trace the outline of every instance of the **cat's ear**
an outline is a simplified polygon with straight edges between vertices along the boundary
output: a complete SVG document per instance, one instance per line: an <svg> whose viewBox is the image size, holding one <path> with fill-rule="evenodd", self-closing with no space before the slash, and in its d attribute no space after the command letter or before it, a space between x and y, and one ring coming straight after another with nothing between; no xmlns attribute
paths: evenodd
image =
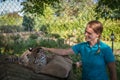
<svg viewBox="0 0 120 80"><path fill-rule="evenodd" d="M30 47L30 48L27 49L29 50L30 52L34 49Z"/></svg>
<svg viewBox="0 0 120 80"><path fill-rule="evenodd" d="M39 53L40 49L37 49L36 53Z"/></svg>

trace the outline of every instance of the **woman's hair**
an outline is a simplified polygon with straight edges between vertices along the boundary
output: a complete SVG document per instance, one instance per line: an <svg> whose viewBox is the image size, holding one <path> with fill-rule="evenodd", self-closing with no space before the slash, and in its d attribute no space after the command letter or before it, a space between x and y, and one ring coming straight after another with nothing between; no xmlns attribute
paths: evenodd
<svg viewBox="0 0 120 80"><path fill-rule="evenodd" d="M88 26L93 29L93 31L97 34L99 34L99 38L100 38L103 31L103 27L102 23L96 20L95 20L88 22L87 26Z"/></svg>
<svg viewBox="0 0 120 80"><path fill-rule="evenodd" d="M89 22L88 22L87 26L93 29L94 32L99 35L98 40L97 38L98 48L97 53L101 52L100 51L100 38L103 31L103 27L102 23L96 20L94 20Z"/></svg>

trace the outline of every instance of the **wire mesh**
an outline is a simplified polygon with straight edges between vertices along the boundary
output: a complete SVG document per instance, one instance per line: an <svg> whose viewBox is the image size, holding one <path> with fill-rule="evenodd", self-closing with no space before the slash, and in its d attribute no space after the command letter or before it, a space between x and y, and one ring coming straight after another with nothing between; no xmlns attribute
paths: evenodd
<svg viewBox="0 0 120 80"><path fill-rule="evenodd" d="M21 2L23 2L23 0L0 0L0 32L4 32L7 33L11 32L15 32L19 30L20 30L20 26L22 25L22 16L21 12L23 5L22 7Z"/></svg>

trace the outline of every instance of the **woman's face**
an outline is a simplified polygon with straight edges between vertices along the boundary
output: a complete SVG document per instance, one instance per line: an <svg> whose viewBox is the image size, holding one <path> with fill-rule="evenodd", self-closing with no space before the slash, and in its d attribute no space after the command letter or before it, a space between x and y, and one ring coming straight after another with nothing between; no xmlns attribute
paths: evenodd
<svg viewBox="0 0 120 80"><path fill-rule="evenodd" d="M93 29L89 27L86 27L85 32L85 40L91 42L91 41L95 41L98 37L99 35L93 31Z"/></svg>

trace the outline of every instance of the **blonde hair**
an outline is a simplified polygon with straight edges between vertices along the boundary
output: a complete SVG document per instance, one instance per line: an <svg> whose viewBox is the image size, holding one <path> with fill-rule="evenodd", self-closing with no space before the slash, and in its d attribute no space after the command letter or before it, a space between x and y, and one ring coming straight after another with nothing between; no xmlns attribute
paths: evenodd
<svg viewBox="0 0 120 80"><path fill-rule="evenodd" d="M103 27L102 23L96 20L95 20L88 22L87 26L93 29L94 32L99 35L97 40L98 46L97 54L98 53L100 53L100 39L103 31Z"/></svg>

